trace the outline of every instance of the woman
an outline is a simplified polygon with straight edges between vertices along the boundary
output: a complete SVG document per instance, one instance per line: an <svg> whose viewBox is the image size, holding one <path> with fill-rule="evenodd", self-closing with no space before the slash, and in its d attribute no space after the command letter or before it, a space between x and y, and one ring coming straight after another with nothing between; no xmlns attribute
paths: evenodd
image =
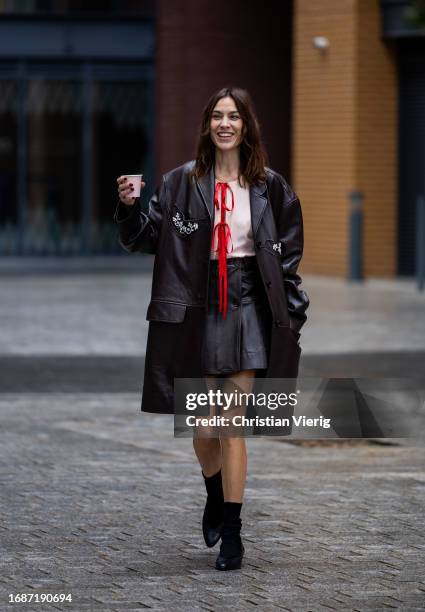
<svg viewBox="0 0 425 612"><path fill-rule="evenodd" d="M306 320L307 296L299 287L301 280L297 272L303 249L303 227L299 200L283 177L265 166L266 158L261 142L259 126L248 92L237 88L224 88L212 95L203 112L196 159L165 174L160 185L144 211L139 198L132 197L132 184L124 177L117 178L119 200L114 217L119 227L119 240L125 251L155 253L151 301L148 308L149 329L146 353L142 411L173 414L174 378L206 378L210 388L216 388L219 381L224 388L250 390L255 377L297 377L299 352L299 331ZM201 467L207 493L202 525L205 542L210 548L221 538L220 552L216 561L217 570L240 569L244 550L241 538L241 512L246 476L246 448L244 438L237 435L213 437L198 429L192 442Z"/></svg>

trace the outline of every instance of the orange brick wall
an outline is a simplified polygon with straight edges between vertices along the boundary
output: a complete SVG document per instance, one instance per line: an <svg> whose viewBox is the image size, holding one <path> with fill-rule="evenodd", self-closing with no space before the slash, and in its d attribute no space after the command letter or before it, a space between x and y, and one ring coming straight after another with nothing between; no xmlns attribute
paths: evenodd
<svg viewBox="0 0 425 612"><path fill-rule="evenodd" d="M366 276L395 276L397 268L397 204L398 168L397 159L398 91L396 57L395 49L391 48L380 39L380 19L378 2L373 0L359 0L358 13L358 42L357 61L358 101L358 117L356 131L356 167L357 183L365 195L364 257Z"/></svg>
<svg viewBox="0 0 425 612"><path fill-rule="evenodd" d="M396 161L397 111L396 107L397 85L393 56L379 37L379 2L371 0L294 0L294 29L292 167L293 186L302 201L305 226L305 251L302 268L303 272L346 277L348 269L348 251L349 191L355 188L365 193L365 218L364 247L365 275L393 275L395 269ZM324 53L313 46L314 36L325 36L331 45Z"/></svg>

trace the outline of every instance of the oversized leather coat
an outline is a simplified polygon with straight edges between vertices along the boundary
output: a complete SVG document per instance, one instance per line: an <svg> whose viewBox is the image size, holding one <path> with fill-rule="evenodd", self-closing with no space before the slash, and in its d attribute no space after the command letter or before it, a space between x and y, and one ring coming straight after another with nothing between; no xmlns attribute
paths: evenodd
<svg viewBox="0 0 425 612"><path fill-rule="evenodd" d="M155 254L151 298L146 317L149 322L141 411L157 413L174 413L174 378L202 378L202 351L208 300L209 267L214 215L214 167L199 180L189 180L188 174L195 164L191 161L165 174L159 186L147 206L142 206L139 197L131 207L118 202L114 215L119 231L119 242L126 251ZM267 167L267 182L250 187L251 219L256 255L271 314L271 346L267 376L272 377L287 376L281 366L284 347L279 341L279 328L290 326L294 333L285 335L298 344L299 332L306 319L305 312L309 303L308 295L299 287L301 279L297 272L303 249L303 223L299 199L284 178Z"/></svg>

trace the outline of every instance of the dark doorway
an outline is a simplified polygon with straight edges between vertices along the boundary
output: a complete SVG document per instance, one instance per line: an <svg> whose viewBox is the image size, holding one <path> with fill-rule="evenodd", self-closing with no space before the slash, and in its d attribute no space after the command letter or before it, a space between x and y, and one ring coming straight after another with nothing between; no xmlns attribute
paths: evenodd
<svg viewBox="0 0 425 612"><path fill-rule="evenodd" d="M425 40L414 40L399 41L399 189L398 200L399 204L398 215L398 274L404 276L413 276L415 272L416 232L416 201L419 194L425 195Z"/></svg>

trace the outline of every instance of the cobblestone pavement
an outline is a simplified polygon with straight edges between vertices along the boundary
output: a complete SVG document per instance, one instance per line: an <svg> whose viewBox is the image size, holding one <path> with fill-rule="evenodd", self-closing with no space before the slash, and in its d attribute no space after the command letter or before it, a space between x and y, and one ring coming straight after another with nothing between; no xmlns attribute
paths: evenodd
<svg viewBox="0 0 425 612"><path fill-rule="evenodd" d="M139 413L139 393L0 394L1 433L0 446L1 491L0 495L1 535L0 610L6 610L219 610L342 610L423 610L425 599L423 511L425 482L425 451L423 447L379 445L364 441L297 445L275 439L248 439L249 474L242 516L246 555L243 570L225 573L213 569L217 550L204 547L200 527L204 498L203 481L189 440L172 438L172 417ZM72 593L72 604L8 604L9 593L32 593Z"/></svg>

